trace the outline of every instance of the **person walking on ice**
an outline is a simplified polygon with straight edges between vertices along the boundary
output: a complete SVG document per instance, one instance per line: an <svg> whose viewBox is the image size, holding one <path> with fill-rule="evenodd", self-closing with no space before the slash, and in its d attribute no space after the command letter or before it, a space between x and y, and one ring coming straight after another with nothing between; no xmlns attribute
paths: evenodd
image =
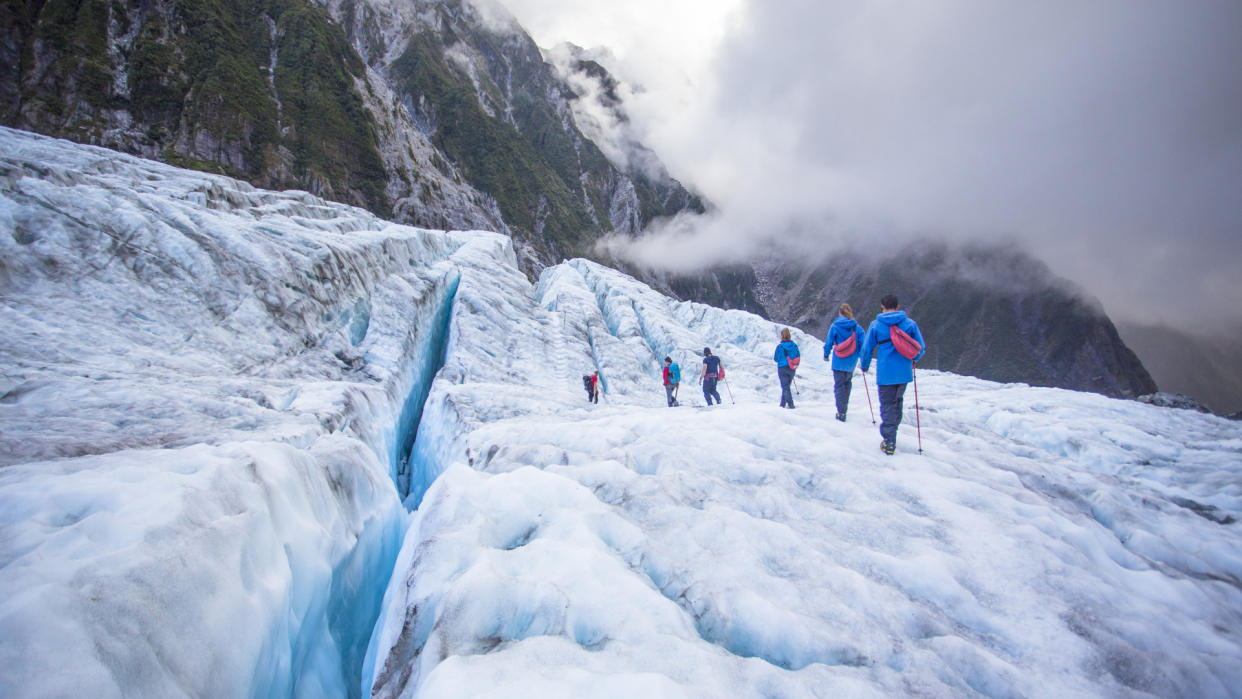
<svg viewBox="0 0 1242 699"><path fill-rule="evenodd" d="M917 324L901 310L896 295L888 294L881 299L881 312L869 326L863 345L860 368L865 375L868 370L874 354L877 366L876 382L878 386L881 414L882 451L889 455L894 454L897 430L902 418L903 400L907 384L913 380L914 365L926 352L925 342Z"/></svg>
<svg viewBox="0 0 1242 699"><path fill-rule="evenodd" d="M712 398L718 404L723 403L717 389L717 382L723 371L723 364L719 357L713 356L710 348L705 347L703 351L704 355L700 380L705 400L708 406L712 406Z"/></svg>
<svg viewBox="0 0 1242 699"><path fill-rule="evenodd" d="M794 409L794 403L790 388L795 376L795 372L800 362L800 353L798 347L791 339L791 331L787 328L783 328L780 333L781 340L774 353L774 361L776 362L781 389L781 396L780 407Z"/></svg>
<svg viewBox="0 0 1242 699"><path fill-rule="evenodd" d="M598 369L592 375L583 375L583 381L584 387L587 393L587 398L588 402L592 402L598 404L599 400L599 382Z"/></svg>
<svg viewBox="0 0 1242 699"><path fill-rule="evenodd" d="M839 309L839 315L832 324L824 348L824 361L831 359L831 366L834 376L834 392L836 407L836 419L845 423L852 386L853 373L862 350L863 342L863 332L861 326L856 322L850 303L842 303Z"/></svg>
<svg viewBox="0 0 1242 699"><path fill-rule="evenodd" d="M664 359L665 365L663 369L663 383L667 396L668 407L674 407L679 405L676 394L680 381L680 369L678 364L666 356Z"/></svg>

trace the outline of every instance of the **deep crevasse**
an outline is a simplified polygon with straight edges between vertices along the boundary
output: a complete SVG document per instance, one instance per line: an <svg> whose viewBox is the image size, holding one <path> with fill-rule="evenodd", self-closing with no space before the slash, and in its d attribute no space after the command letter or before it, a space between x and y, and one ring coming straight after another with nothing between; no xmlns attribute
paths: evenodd
<svg viewBox="0 0 1242 699"><path fill-rule="evenodd" d="M6 536L0 550L0 626L9 642L0 645L7 671L0 683L6 697L72 694L83 688L97 696L355 696L373 621L408 518L396 489L460 273L451 258L463 248L482 246L502 260L513 252L500 236L448 234L392 225L360 211L296 192L267 193L238 182L3 129L0 195L3 383L0 387L0 514Z"/></svg>

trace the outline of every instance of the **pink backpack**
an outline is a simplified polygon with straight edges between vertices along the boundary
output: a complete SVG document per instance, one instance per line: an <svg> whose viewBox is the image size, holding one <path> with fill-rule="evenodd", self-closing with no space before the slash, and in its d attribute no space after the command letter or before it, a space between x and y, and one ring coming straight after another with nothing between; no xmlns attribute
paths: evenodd
<svg viewBox="0 0 1242 699"><path fill-rule="evenodd" d="M856 350L856 335L852 332L847 338L835 346L833 351L836 356L842 358L846 358L854 354Z"/></svg>
<svg viewBox="0 0 1242 699"><path fill-rule="evenodd" d="M923 347L908 334L895 325L890 327L890 338L894 347L900 355L908 359L912 360L919 355Z"/></svg>

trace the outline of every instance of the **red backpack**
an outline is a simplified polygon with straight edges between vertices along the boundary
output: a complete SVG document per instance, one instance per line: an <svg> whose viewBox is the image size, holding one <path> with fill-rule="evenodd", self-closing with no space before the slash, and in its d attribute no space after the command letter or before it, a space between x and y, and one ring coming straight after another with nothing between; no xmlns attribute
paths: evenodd
<svg viewBox="0 0 1242 699"><path fill-rule="evenodd" d="M895 325L890 326L890 339L897 352L907 359L914 360L923 349L921 345L908 334Z"/></svg>
<svg viewBox="0 0 1242 699"><path fill-rule="evenodd" d="M845 358L849 357L855 353L857 345L855 333L851 332L849 336L844 340L836 344L833 351L836 356L841 358Z"/></svg>

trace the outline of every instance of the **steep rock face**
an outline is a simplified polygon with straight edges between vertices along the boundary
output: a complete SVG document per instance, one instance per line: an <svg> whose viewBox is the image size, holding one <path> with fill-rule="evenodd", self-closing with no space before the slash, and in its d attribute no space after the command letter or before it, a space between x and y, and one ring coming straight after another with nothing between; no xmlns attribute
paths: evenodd
<svg viewBox="0 0 1242 699"><path fill-rule="evenodd" d="M336 0L327 4L363 56L402 99L417 126L474 185L494 199L532 268L575 254L589 254L594 241L603 233L637 234L654 217L674 214L686 208L702 211L702 204L662 169L636 168L614 154L610 158L579 129L575 103L589 96L571 88L568 74L554 72L530 37L502 9L455 0L404 2Z"/></svg>
<svg viewBox="0 0 1242 699"><path fill-rule="evenodd" d="M1120 323L1117 328L1127 344L1133 348L1163 390L1193 396L1210 409L1223 414L1242 410L1242 368L1238 361L1242 348L1239 332L1223 328L1217 337L1205 337L1194 335L1165 326L1130 323Z"/></svg>
<svg viewBox="0 0 1242 699"><path fill-rule="evenodd" d="M658 155L644 144L633 129L622 93L626 88L601 62L602 56L570 44L562 44L544 53L557 76L569 89L569 103L575 122L588 139L602 150L609 160L623 170L625 176L611 190L610 219L614 232L626 235L638 235L652 217L671 216L685 210L703 213L704 204L700 197L691 193L669 174Z"/></svg>
<svg viewBox="0 0 1242 699"><path fill-rule="evenodd" d="M110 147L197 168L229 173L266 187L297 187L386 214L390 203L385 193L387 177L372 123L354 83L365 76L365 67L325 11L305 2L218 0L192 3L156 2L125 5L94 0L20 3L4 28L3 42L18 69L3 75L4 124Z"/></svg>
<svg viewBox="0 0 1242 699"><path fill-rule="evenodd" d="M654 217L701 205L671 178L631 174L611 161L576 128L571 102L577 98L546 62L529 37L502 11L455 0L406 2L289 0L115 3L102 0L34 0L9 3L0 24L0 58L16 69L0 74L0 123L237 177L266 188L296 188L365 208L384 217L423 226L490 229L514 235L528 270L575 253L587 253L597 237L607 232L634 234Z"/></svg>
<svg viewBox="0 0 1242 699"><path fill-rule="evenodd" d="M1103 309L1066 281L1057 278L1041 263L1021 253L994 247L951 248L945 245L919 243L879 261L856 254L840 254L815 269L791 271L772 264L759 271L760 297L772 318L798 325L824 337L842 301L851 303L861 323L869 323L877 313L881 296L895 292L905 309L918 321L929 345L923 366L1007 382L1021 382L1129 397L1156 392L1156 385L1134 352L1127 347Z"/></svg>

